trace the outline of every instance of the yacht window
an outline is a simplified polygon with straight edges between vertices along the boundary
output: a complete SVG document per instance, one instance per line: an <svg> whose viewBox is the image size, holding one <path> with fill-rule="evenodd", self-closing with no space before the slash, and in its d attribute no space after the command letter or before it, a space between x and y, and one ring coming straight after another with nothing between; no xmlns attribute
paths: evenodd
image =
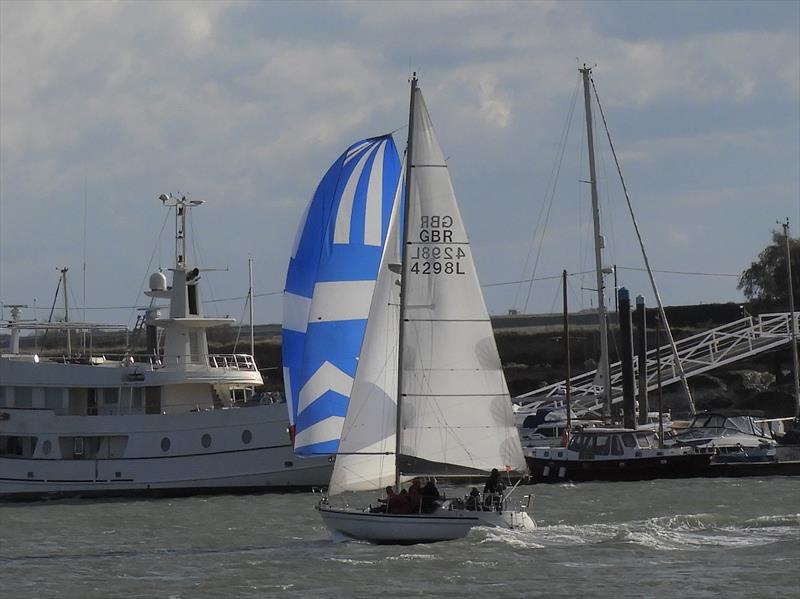
<svg viewBox="0 0 800 599"><path fill-rule="evenodd" d="M612 437L611 454L614 455L623 455L624 451L620 440L619 435L615 435Z"/></svg>
<svg viewBox="0 0 800 599"><path fill-rule="evenodd" d="M107 406L114 406L118 403L119 399L119 392L118 388L107 388L103 390L103 404Z"/></svg>
<svg viewBox="0 0 800 599"><path fill-rule="evenodd" d="M14 406L18 408L32 408L32 389L29 387L14 387Z"/></svg>
<svg viewBox="0 0 800 599"><path fill-rule="evenodd" d="M143 411L143 389L140 387L132 387L131 390L131 411L135 413L139 413Z"/></svg>
<svg viewBox="0 0 800 599"><path fill-rule="evenodd" d="M145 387L145 414L161 414L161 387Z"/></svg>
<svg viewBox="0 0 800 599"><path fill-rule="evenodd" d="M84 439L80 437L73 438L73 455L77 457L83 456L85 447Z"/></svg>
<svg viewBox="0 0 800 599"><path fill-rule="evenodd" d="M650 448L652 447L650 439L646 433L637 433L636 436L637 441L640 448Z"/></svg>
<svg viewBox="0 0 800 599"><path fill-rule="evenodd" d="M725 424L726 418L720 415L712 415L709 419L705 426L711 428L722 428Z"/></svg>
<svg viewBox="0 0 800 599"><path fill-rule="evenodd" d="M211 435L207 433L206 433L202 436L201 441L201 443L204 448L208 448L211 446L212 440Z"/></svg>
<svg viewBox="0 0 800 599"><path fill-rule="evenodd" d="M68 408L67 413L70 415L85 415L86 411L86 403L87 389L71 387L68 390Z"/></svg>
<svg viewBox="0 0 800 599"><path fill-rule="evenodd" d="M727 421L728 428L733 428L738 430L746 434L758 434L758 431L753 429L752 420L747 417L733 417L726 420Z"/></svg>
<svg viewBox="0 0 800 599"><path fill-rule="evenodd" d="M50 454L52 450L52 444L50 440L46 440L43 442L42 449L42 453L46 456Z"/></svg>
<svg viewBox="0 0 800 599"><path fill-rule="evenodd" d="M596 439L595 452L596 455L608 455L610 447L610 439L609 435L597 435L595 439Z"/></svg>
<svg viewBox="0 0 800 599"><path fill-rule="evenodd" d="M582 436L574 436L570 441L567 448L569 450L579 452L582 444L583 438Z"/></svg>
<svg viewBox="0 0 800 599"><path fill-rule="evenodd" d="M629 433L622 433L622 442L625 447L632 448L636 447L636 441L633 434Z"/></svg>
<svg viewBox="0 0 800 599"><path fill-rule="evenodd" d="M245 430L242 432L241 439L244 445L245 444L249 444L252 440L252 432L249 430Z"/></svg>
<svg viewBox="0 0 800 599"><path fill-rule="evenodd" d="M553 438L559 437L558 429L556 427L553 427L549 428L545 428L541 431L544 437Z"/></svg>
<svg viewBox="0 0 800 599"><path fill-rule="evenodd" d="M164 437L161 441L161 448L163 452L167 452L170 448L171 446L171 442L169 438L168 437Z"/></svg>
<svg viewBox="0 0 800 599"><path fill-rule="evenodd" d="M86 411L87 415L93 416L97 415L97 390L93 388L90 388L86 391L88 392L87 399L87 406Z"/></svg>
<svg viewBox="0 0 800 599"><path fill-rule="evenodd" d="M11 407L6 404L6 387L2 386L0 386L0 407Z"/></svg>
<svg viewBox="0 0 800 599"><path fill-rule="evenodd" d="M63 388L54 388L46 387L44 391L45 397L45 405L46 409L53 410L59 412L63 409Z"/></svg>
<svg viewBox="0 0 800 599"><path fill-rule="evenodd" d="M0 436L0 456L10 456L15 457L30 458L35 451L38 438L33 436Z"/></svg>
<svg viewBox="0 0 800 599"><path fill-rule="evenodd" d="M197 298L197 289L196 285L191 284L187 285L188 299L189 315L198 315Z"/></svg>

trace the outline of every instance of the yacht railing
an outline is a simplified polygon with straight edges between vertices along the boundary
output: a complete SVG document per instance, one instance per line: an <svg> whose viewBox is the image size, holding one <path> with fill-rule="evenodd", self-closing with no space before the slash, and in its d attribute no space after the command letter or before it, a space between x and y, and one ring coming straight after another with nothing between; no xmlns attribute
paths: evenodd
<svg viewBox="0 0 800 599"><path fill-rule="evenodd" d="M215 354L183 356L156 356L152 354L112 354L76 355L68 356L64 354L51 356L38 354L34 355L22 354L13 357L18 360L35 361L52 361L68 364L85 364L89 365L116 364L132 367L140 367L145 364L150 371L168 367L175 367L186 364L193 365L206 365L211 368L256 372L258 370L254 357L248 354Z"/></svg>

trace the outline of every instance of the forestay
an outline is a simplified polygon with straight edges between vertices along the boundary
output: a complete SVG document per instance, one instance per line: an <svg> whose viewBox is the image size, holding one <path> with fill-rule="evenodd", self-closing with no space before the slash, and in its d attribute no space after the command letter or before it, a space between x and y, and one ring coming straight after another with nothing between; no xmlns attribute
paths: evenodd
<svg viewBox="0 0 800 599"><path fill-rule="evenodd" d="M294 432L295 453L303 455L336 453L350 394L394 197L397 190L401 165L395 145L390 135L361 140L347 149L330 168L321 181L300 224L289 265L284 296L283 337L283 369L290 423Z"/></svg>

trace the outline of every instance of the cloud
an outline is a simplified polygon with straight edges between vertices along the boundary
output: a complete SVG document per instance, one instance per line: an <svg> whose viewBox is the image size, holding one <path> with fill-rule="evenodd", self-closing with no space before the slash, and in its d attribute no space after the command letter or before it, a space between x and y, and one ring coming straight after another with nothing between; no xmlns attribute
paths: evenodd
<svg viewBox="0 0 800 599"><path fill-rule="evenodd" d="M504 247L527 247L533 198L542 197L577 76L576 56L595 64L598 86L634 189L647 189L673 207L695 190L723 200L745 175L762 188L770 178L790 192L770 195L759 211L780 210L797 194L797 100L800 95L799 34L789 25L756 26L744 21L722 27L715 18L683 32L636 22L627 3L604 6L635 35L621 33L597 20L592 3L534 2L259 3L233 2L0 2L0 300L24 299L28 288L43 297L53 292L16 258L30 251L31 234L59 245L40 259L48 264L81 260L82 198L89 196L89 254L114 257L97 259L98 294L131 300L130 272L121 272L119 261L138 266L162 217L153 201L158 192L184 190L210 201L195 216L210 228L215 260L232 264L247 253L256 252L257 277L269 291L280 287L297 219L323 172L340 150L357 138L397 129L397 145L403 144L410 70L420 67L422 87L447 155L453 156L451 173L473 240L487 254L478 256L487 279L517 278L520 265ZM571 197L555 202L554 212L575 205L576 181L587 175L564 168L561 189ZM659 222L664 216L645 204L645 221ZM698 169L697 181L685 177L686 164ZM547 232L548 244L563 236L558 229ZM737 200L737 209L748 214L747 204ZM569 148L583 146L576 136Z"/></svg>

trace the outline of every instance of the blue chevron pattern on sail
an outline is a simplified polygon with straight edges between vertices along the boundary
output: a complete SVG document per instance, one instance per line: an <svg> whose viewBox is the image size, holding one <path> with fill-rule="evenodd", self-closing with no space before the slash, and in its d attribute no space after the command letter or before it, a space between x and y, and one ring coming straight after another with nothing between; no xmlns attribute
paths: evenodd
<svg viewBox="0 0 800 599"><path fill-rule="evenodd" d="M401 163L391 134L360 141L350 146L329 169L320 182L298 230L288 270L284 294L283 339L283 373L295 452L301 455L332 454L336 452L352 385L393 202L399 182Z"/></svg>

